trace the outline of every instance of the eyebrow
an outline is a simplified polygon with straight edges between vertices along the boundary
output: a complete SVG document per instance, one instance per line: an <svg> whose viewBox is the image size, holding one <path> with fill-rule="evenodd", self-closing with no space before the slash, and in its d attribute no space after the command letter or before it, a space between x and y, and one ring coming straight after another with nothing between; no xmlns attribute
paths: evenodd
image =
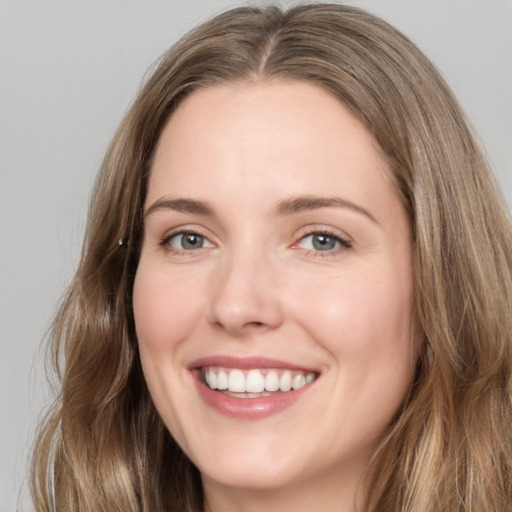
<svg viewBox="0 0 512 512"><path fill-rule="evenodd" d="M293 198L280 202L277 208L277 213L280 215L288 215L316 209L332 207L343 208L347 208L365 216L378 225L378 222L374 216L366 209L348 200L339 197L323 196L298 196Z"/></svg>
<svg viewBox="0 0 512 512"><path fill-rule="evenodd" d="M340 208L347 208L365 216L373 222L378 224L376 218L366 209L348 200L337 197L323 196L309 196L308 195L294 197L280 202L276 209L277 215L290 215L316 209L333 207ZM154 202L144 213L144 217L161 210L171 210L183 213L187 213L210 217L214 216L214 209L205 202L186 198L172 199L161 198Z"/></svg>
<svg viewBox="0 0 512 512"><path fill-rule="evenodd" d="M144 216L145 217L159 210L173 210L178 212L194 214L206 216L213 216L214 214L213 209L205 202L185 198L175 199L169 199L161 198L156 201L145 211Z"/></svg>

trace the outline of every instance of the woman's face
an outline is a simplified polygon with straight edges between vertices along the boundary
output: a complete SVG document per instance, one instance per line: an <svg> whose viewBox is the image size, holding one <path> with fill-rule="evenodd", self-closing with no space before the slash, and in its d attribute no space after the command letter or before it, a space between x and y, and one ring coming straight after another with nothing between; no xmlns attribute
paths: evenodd
<svg viewBox="0 0 512 512"><path fill-rule="evenodd" d="M307 83L279 81L267 83L217 86L196 91L181 104L164 129L153 162L145 205L145 232L134 288L134 312L143 370L156 407L172 435L201 472L205 485L250 489L269 489L326 478L358 478L402 400L412 379L414 361L412 344L413 292L410 228L407 215L392 184L391 171L371 135L343 104L323 90Z"/></svg>

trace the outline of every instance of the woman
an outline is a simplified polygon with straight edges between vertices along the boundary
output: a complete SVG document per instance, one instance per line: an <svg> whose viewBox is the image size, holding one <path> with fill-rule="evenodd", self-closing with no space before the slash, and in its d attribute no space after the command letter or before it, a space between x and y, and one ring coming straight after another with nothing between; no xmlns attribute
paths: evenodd
<svg viewBox="0 0 512 512"><path fill-rule="evenodd" d="M352 7L315 3L282 11L277 8L240 8L224 13L189 34L166 54L132 105L109 150L94 189L82 261L53 327L55 363L63 352L62 391L41 432L33 464L33 493L38 510L111 511L289 510L398 511L507 511L512 501L511 404L511 233L508 215L485 162L449 89L428 60L403 36L381 20Z"/></svg>

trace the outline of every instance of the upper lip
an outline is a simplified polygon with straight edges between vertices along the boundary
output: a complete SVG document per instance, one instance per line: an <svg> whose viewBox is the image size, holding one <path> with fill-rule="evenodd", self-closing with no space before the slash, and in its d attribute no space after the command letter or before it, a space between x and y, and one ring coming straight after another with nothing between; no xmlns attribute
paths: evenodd
<svg viewBox="0 0 512 512"><path fill-rule="evenodd" d="M220 367L238 369L250 369L265 368L286 369L302 371L316 372L317 370L311 368L281 360L265 357L256 356L246 357L238 357L230 356L217 355L205 357L195 360L187 366L189 370L206 367Z"/></svg>

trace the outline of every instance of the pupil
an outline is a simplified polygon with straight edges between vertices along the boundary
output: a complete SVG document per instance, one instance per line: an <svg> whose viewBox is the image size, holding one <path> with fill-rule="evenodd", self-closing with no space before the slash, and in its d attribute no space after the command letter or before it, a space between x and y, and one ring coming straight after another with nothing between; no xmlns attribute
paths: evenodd
<svg viewBox="0 0 512 512"><path fill-rule="evenodd" d="M183 248L188 249L193 249L199 247L201 247L202 243L202 237L198 235L194 234L189 234L185 236L184 235L182 245L183 243Z"/></svg>
<svg viewBox="0 0 512 512"><path fill-rule="evenodd" d="M335 243L336 243L335 239L329 236L320 234L321 235L316 235L313 239L313 245L315 249L320 250L324 250L322 251L333 249L335 248Z"/></svg>

